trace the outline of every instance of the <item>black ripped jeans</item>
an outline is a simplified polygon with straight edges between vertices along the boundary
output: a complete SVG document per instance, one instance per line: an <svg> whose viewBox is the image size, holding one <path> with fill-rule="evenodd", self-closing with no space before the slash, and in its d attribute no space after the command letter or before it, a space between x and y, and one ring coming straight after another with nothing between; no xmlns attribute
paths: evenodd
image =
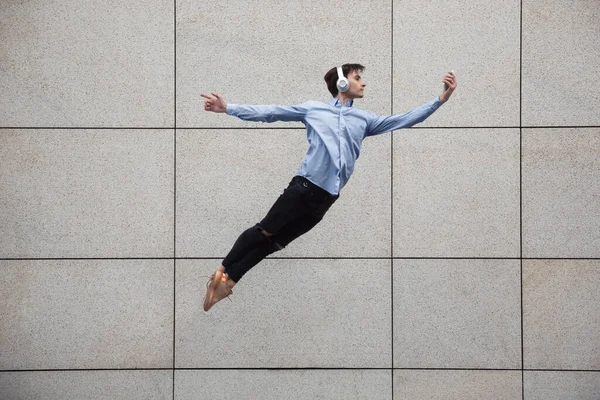
<svg viewBox="0 0 600 400"><path fill-rule="evenodd" d="M263 220L241 234L222 263L228 276L237 283L244 274L268 255L285 247L294 240L314 227L324 216L334 202L338 199L340 195L333 195L301 176L294 176L289 185L279 197ZM264 235L262 231L272 234L271 236Z"/></svg>

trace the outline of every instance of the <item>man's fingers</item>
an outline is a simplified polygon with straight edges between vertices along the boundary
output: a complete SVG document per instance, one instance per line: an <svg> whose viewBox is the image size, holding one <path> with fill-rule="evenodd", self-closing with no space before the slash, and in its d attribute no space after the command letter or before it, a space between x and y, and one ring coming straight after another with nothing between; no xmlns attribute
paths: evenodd
<svg viewBox="0 0 600 400"><path fill-rule="evenodd" d="M223 106L226 104L223 99L222 96L217 93L211 92L212 96L206 95L208 94L201 93L201 96L205 98L204 105L204 109L207 111L219 112L223 112Z"/></svg>
<svg viewBox="0 0 600 400"><path fill-rule="evenodd" d="M446 78L444 79L443 80L444 84L447 85L448 88L454 88L456 85L454 80L450 78Z"/></svg>

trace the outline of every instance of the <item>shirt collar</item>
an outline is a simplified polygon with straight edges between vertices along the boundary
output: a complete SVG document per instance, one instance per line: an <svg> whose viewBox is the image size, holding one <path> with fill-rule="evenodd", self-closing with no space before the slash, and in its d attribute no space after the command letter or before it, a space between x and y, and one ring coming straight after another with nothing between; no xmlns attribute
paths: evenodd
<svg viewBox="0 0 600 400"><path fill-rule="evenodd" d="M331 105L335 107L341 107L339 99L335 98L333 98L329 101L329 105ZM349 100L343 105L346 107L352 107L353 103L353 100Z"/></svg>

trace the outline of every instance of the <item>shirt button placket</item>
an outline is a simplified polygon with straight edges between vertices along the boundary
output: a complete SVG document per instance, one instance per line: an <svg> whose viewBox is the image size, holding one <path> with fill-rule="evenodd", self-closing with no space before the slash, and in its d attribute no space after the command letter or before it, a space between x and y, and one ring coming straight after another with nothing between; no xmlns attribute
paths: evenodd
<svg viewBox="0 0 600 400"><path fill-rule="evenodd" d="M338 150L339 154L338 167L336 186L338 193L341 185L342 158L343 156L342 149L342 132L344 131L345 127L343 115L343 104L340 108L340 120L338 134Z"/></svg>

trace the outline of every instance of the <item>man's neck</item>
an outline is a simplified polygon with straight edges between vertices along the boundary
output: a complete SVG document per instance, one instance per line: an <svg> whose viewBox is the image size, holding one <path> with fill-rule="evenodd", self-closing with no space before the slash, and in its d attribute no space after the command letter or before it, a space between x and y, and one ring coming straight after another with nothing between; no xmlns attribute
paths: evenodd
<svg viewBox="0 0 600 400"><path fill-rule="evenodd" d="M337 97L336 98L340 101L341 105L343 105L347 103L348 101L353 100L353 99L349 97L344 95L343 93L339 93Z"/></svg>

